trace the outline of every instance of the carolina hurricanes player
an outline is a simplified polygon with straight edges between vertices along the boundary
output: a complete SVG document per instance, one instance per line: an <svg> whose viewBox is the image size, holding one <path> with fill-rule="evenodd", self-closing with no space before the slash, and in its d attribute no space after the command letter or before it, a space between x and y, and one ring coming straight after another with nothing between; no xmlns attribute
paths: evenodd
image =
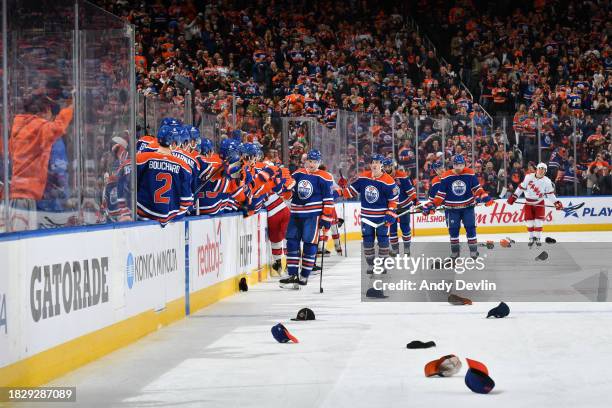
<svg viewBox="0 0 612 408"><path fill-rule="evenodd" d="M272 253L274 262L272 267L277 274L281 276L282 268L282 256L285 251L284 244L288 225L291 213L284 200L290 200L295 182L287 169L276 166L270 162L262 163L264 167L257 173L253 175L253 179L249 184L249 188L253 193L253 198L262 198L263 207L267 210L268 216L268 237L271 243Z"/></svg>
<svg viewBox="0 0 612 408"><path fill-rule="evenodd" d="M525 220L530 237L528 245L531 248L535 244L541 247L541 234L543 223L545 216L545 199L555 200L554 205L557 210L563 209L563 205L557 198L554 193L554 186L550 179L546 177L547 169L547 165L543 163L539 163L536 168L536 172L527 174L515 191L507 200L508 204L512 204L524 193L526 201L524 205L524 210Z"/></svg>

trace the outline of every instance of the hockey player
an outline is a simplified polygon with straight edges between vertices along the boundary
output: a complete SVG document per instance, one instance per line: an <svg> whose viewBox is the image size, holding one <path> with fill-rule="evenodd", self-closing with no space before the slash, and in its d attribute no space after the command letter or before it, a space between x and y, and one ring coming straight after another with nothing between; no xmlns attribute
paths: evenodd
<svg viewBox="0 0 612 408"><path fill-rule="evenodd" d="M332 211L332 218L330 231L334 244L335 250L338 255L342 255L342 248L340 240L339 228L343 226L344 220L338 217L335 206L335 204ZM341 189L337 188L334 188L333 193L334 203L341 195ZM324 247L322 252L320 248L317 252L317 256L322 253L324 257L325 256L329 256L330 252ZM313 268L313 273L321 269L317 265L316 264ZM325 165L320 165L319 168L321 170L326 171L327 169ZM319 237L322 240L327 241L328 237L327 235Z"/></svg>
<svg viewBox="0 0 612 408"><path fill-rule="evenodd" d="M385 172L393 178L399 189L398 206L398 211L408 209L419 204L417 199L416 192L408 175L405 171L397 169L397 165L392 158L385 158L383 164ZM402 231L403 251L404 255L410 255L411 236L410 215L408 212L398 217L398 220ZM397 222L391 224L390 231L391 257L399 253L398 228Z"/></svg>
<svg viewBox="0 0 612 408"><path fill-rule="evenodd" d="M488 206L494 203L481 186L473 170L465 167L465 158L459 154L453 157L453 169L444 172L440 178L440 186L433 200L424 207L423 214L427 216L434 211L437 206L445 203L450 240L451 258L456 258L460 255L459 233L461 222L465 228L471 257L478 257L475 213L474 208L477 198Z"/></svg>
<svg viewBox="0 0 612 408"><path fill-rule="evenodd" d="M199 162L201 166L200 175L196 189L196 204L200 215L208 215L210 216L220 214L232 209L228 205L231 195L232 186L229 185L231 180L240 177L241 166L240 157L237 151L238 143L232 139L224 139L221 143L219 150L219 161L208 152L209 156L200 156ZM206 143L203 151L207 151L208 147Z"/></svg>
<svg viewBox="0 0 612 408"><path fill-rule="evenodd" d="M315 261L319 237L319 231L322 227L324 232L330 228L333 203L332 189L333 183L333 177L328 173L318 169L321 158L321 152L313 149L306 155L305 167L295 171L293 175L295 182L291 204L291 215L287 231L287 263L288 277L279 281L282 288L297 289L301 285L306 285ZM297 275L300 262L301 260L301 270Z"/></svg>
<svg viewBox="0 0 612 408"><path fill-rule="evenodd" d="M371 156L370 170L364 172L349 186L347 180L341 177L338 184L342 191L343 197L350 198L360 195L361 207L361 225L364 254L368 265L367 274L372 274L375 255L375 238L378 242L379 249L378 256L385 257L389 255L389 227L397 221L395 211L397 207L398 194L399 190L395 182L391 176L383 172L383 165L384 157L378 153Z"/></svg>
<svg viewBox="0 0 612 408"><path fill-rule="evenodd" d="M273 270L279 275L281 275L282 265L282 255L285 253L284 242L286 238L287 229L291 213L283 197L290 198L295 182L289 173L276 166L271 163L267 163L263 169L257 173L249 186L249 190L253 193L253 199L257 199L263 196L263 207L267 210L268 237L270 241L272 250L272 255L274 262L272 266Z"/></svg>
<svg viewBox="0 0 612 408"><path fill-rule="evenodd" d="M193 204L192 179L191 167L183 161L173 155L169 147L171 142L171 133L163 133L158 136L159 148L155 151L138 153L136 157L137 171L137 212L140 217L158 221L164 226L173 219L181 218Z"/></svg>
<svg viewBox="0 0 612 408"><path fill-rule="evenodd" d="M545 218L545 199L554 200L555 209L562 210L563 206L554 193L554 186L550 179L546 176L547 170L547 165L543 163L539 163L536 168L536 173L528 173L507 201L511 206L521 194L525 194L524 214L525 220L529 234L529 241L528 245L530 248L535 244L541 247L541 241L540 241L543 223Z"/></svg>
<svg viewBox="0 0 612 408"><path fill-rule="evenodd" d="M192 125L186 127L189 133L189 139L188 152L193 153L194 151L196 155L197 155L199 147L200 147L200 142L201 138L199 129L196 127Z"/></svg>
<svg viewBox="0 0 612 408"><path fill-rule="evenodd" d="M189 150L190 137L189 126L182 127L173 127L171 133L176 143L176 147L172 150L172 154L182 160L190 166L192 173L192 191L195 192L198 184L198 179L197 175L199 175L201 171L199 162L197 159L197 152L190 152Z"/></svg>

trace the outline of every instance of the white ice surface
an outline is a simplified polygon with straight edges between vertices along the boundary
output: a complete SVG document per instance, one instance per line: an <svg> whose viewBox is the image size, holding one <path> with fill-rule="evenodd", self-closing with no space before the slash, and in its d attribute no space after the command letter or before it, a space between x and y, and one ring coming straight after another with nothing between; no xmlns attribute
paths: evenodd
<svg viewBox="0 0 612 408"><path fill-rule="evenodd" d="M350 258L340 258L334 255L325 259L324 294L318 294L318 276L312 277L308 287L299 291L283 291L274 280L251 287L249 291L222 301L57 380L49 385L77 386L78 403L65 406L134 407L334 407L573 407L612 407L612 303L510 303L511 315L504 319L484 319L493 303L476 303L471 306L453 306L447 303L361 303L360 298L358 243L349 243ZM425 378L423 368L428 361L451 353L485 362L497 386L490 395L473 394L464 384L465 365L459 374L450 378ZM551 233L559 240L593 241L612 241L610 233ZM280 321L300 340L300 344L278 344L271 335L270 328ZM317 321L295 322L289 320L301 307L310 307L316 314ZM407 350L406 343L415 340L435 340L437 347L425 350ZM480 240L493 239L497 241L505 235L481 235ZM512 234L513 239L526 241L526 234ZM448 237L435 237L444 242Z"/></svg>

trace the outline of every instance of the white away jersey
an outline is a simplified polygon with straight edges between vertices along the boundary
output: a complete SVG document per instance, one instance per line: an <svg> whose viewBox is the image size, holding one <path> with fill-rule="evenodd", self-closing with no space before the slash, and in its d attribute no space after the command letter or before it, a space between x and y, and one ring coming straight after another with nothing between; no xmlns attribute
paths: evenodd
<svg viewBox="0 0 612 408"><path fill-rule="evenodd" d="M535 173L531 173L526 175L523 181L517 188L514 194L519 197L523 192L528 203L537 203L547 199L555 200L557 199L554 193L554 188L553 184L549 178L545 176L541 178L536 177Z"/></svg>

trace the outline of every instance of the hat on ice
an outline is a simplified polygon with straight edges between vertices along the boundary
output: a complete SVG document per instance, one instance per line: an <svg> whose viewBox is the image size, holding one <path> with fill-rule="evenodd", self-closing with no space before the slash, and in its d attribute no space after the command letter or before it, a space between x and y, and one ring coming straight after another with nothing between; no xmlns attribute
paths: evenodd
<svg viewBox="0 0 612 408"><path fill-rule="evenodd" d="M366 297L371 298L386 298L389 297L383 294L385 293L381 290L373 288L369 288L366 292Z"/></svg>
<svg viewBox="0 0 612 408"><path fill-rule="evenodd" d="M248 285L245 277L242 277L239 282L239 290L244 292L248 291Z"/></svg>
<svg viewBox="0 0 612 408"><path fill-rule="evenodd" d="M311 309L307 308L303 308L298 311L296 318L292 318L291 320L296 321L300 321L315 320L315 315L313 311Z"/></svg>
<svg viewBox="0 0 612 408"><path fill-rule="evenodd" d="M489 376L487 367L483 363L466 358L469 368L465 377L465 383L467 387L475 393L488 394L495 386L495 382Z"/></svg>
<svg viewBox="0 0 612 408"><path fill-rule="evenodd" d="M409 349L424 349L434 347L436 346L436 342L432 341L423 342L419 340L414 340L409 343L405 346Z"/></svg>
<svg viewBox="0 0 612 408"><path fill-rule="evenodd" d="M487 315L487 318L492 317L492 316L496 318L502 318L508 316L510 312L510 310L507 304L503 302L502 301L499 305L489 311Z"/></svg>
<svg viewBox="0 0 612 408"><path fill-rule="evenodd" d="M272 327L271 331L274 338L280 343L286 343L290 341L294 343L299 343L298 339L291 334L281 323L279 323Z"/></svg>
<svg viewBox="0 0 612 408"><path fill-rule="evenodd" d="M461 362L457 356L453 354L442 357L436 360L431 361L425 365L424 370L426 377L438 376L443 377L449 377L459 372L462 366Z"/></svg>

